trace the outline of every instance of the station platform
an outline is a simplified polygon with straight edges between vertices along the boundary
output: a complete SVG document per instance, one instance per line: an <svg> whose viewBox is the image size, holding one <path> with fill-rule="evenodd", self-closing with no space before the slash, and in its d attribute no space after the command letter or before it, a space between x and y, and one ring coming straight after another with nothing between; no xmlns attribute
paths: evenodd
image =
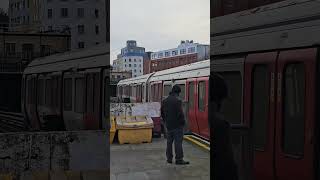
<svg viewBox="0 0 320 180"><path fill-rule="evenodd" d="M190 165L179 165L166 163L165 148L166 150L166 139L162 138L154 138L152 143L136 144L123 144L125 145L113 144L110 147L110 164L111 180L128 180L126 179L135 180L178 180L182 179L189 180L210 180L210 152L207 150L196 145L184 139L183 145L185 160L189 161Z"/></svg>

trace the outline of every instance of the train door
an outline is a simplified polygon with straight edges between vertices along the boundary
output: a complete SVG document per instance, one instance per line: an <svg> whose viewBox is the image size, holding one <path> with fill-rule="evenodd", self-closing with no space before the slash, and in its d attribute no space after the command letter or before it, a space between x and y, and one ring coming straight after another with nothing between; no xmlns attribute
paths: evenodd
<svg viewBox="0 0 320 180"><path fill-rule="evenodd" d="M82 74L78 74L70 73L66 72L63 78L63 105L64 103L63 117L65 124L66 130L81 130L85 129L85 125L83 122L83 117L85 105L85 76Z"/></svg>
<svg viewBox="0 0 320 180"><path fill-rule="evenodd" d="M100 102L102 95L101 97L100 89L101 85L100 78L100 69L96 69L94 70L87 70L85 71L86 75L86 84L85 82L86 88L85 97L86 100L84 101L86 105L84 116L84 123L85 129L99 129L100 127Z"/></svg>
<svg viewBox="0 0 320 180"><path fill-rule="evenodd" d="M208 120L208 98L209 82L209 78L207 77L200 77L202 78L197 78L197 87L196 92L197 96L196 101L196 114L199 131L200 136L201 136L207 139L210 139L209 127Z"/></svg>
<svg viewBox="0 0 320 180"><path fill-rule="evenodd" d="M315 81L317 51L314 47L309 49L292 50L280 52L277 64L278 73L277 74L277 103L278 105L276 111L276 132L275 165L277 180L283 180L290 179L294 180L303 179L314 179L314 159L316 159L314 155L314 142L315 112Z"/></svg>
<svg viewBox="0 0 320 180"><path fill-rule="evenodd" d="M199 128L197 120L196 111L196 83L197 83L196 79L188 79L186 83L187 85L187 93L188 108L188 112L187 114L188 118L189 130L194 133L200 135Z"/></svg>
<svg viewBox="0 0 320 180"><path fill-rule="evenodd" d="M274 179L274 167L273 163L274 155L274 124L275 116L274 118L275 106L275 66L278 52L271 52L269 53L263 53L248 55L245 62L245 67L244 106L244 123L251 127L253 131L254 163L255 170L254 175L254 179L269 180Z"/></svg>
<svg viewBox="0 0 320 180"><path fill-rule="evenodd" d="M181 94L180 92L179 97L180 98L182 102L182 106L183 112L185 119L186 122L185 127L185 131L187 132L189 131L189 127L188 112L188 104L186 96L186 80L177 80L179 81L175 81L174 84L175 85L179 86L181 90Z"/></svg>
<svg viewBox="0 0 320 180"><path fill-rule="evenodd" d="M28 75L26 81L26 111L27 117L33 130L40 130L41 128L41 126L39 122L37 114L36 101L36 79L37 79L36 75Z"/></svg>

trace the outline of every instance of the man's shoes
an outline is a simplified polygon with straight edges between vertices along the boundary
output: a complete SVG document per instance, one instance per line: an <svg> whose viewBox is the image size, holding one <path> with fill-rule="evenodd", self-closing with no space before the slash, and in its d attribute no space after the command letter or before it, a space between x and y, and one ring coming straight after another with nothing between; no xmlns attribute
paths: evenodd
<svg viewBox="0 0 320 180"><path fill-rule="evenodd" d="M188 161L180 160L175 162L177 163L175 164L180 165L185 165L190 164Z"/></svg>
<svg viewBox="0 0 320 180"><path fill-rule="evenodd" d="M167 163L172 164L172 160L167 160Z"/></svg>

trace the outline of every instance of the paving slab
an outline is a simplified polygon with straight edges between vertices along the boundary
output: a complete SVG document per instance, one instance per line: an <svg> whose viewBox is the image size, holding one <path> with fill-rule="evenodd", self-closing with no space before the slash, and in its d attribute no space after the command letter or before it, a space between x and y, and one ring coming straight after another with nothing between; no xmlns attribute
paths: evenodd
<svg viewBox="0 0 320 180"><path fill-rule="evenodd" d="M190 161L190 165L178 165L166 163L165 148L166 150L166 140L163 138L153 139L153 143L134 144L123 144L125 145L113 144L110 147L110 163L111 179L114 180L163 180L177 180L181 179L198 180L210 180L210 153L207 151L189 142L185 141L184 140L183 145L185 160Z"/></svg>

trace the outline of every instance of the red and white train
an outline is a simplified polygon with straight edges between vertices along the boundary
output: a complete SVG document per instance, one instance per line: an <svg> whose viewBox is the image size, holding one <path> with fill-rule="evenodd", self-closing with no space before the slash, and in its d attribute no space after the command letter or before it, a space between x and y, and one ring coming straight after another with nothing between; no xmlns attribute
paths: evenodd
<svg viewBox="0 0 320 180"><path fill-rule="evenodd" d="M187 122L187 129L196 134L208 140L210 139L210 135L208 125L208 107L210 64L210 60L208 60L198 62L149 74L133 78L122 80L117 84L117 96L121 99L129 98L131 102L160 102L169 95L172 86L176 84L179 85L182 91L180 96L184 103L183 104L184 111Z"/></svg>
<svg viewBox="0 0 320 180"><path fill-rule="evenodd" d="M230 96L223 106L223 113L227 120L234 124L239 124L249 127L253 133L254 160L253 164L254 170L254 179L263 180L314 180L320 178L320 125L319 120L320 114L320 88L320 61L319 57L320 47L320 3L316 0L288 0L280 2L211 19L212 26L211 33L211 71L222 75L226 80L230 90ZM234 145L243 146L241 137L233 137Z"/></svg>

